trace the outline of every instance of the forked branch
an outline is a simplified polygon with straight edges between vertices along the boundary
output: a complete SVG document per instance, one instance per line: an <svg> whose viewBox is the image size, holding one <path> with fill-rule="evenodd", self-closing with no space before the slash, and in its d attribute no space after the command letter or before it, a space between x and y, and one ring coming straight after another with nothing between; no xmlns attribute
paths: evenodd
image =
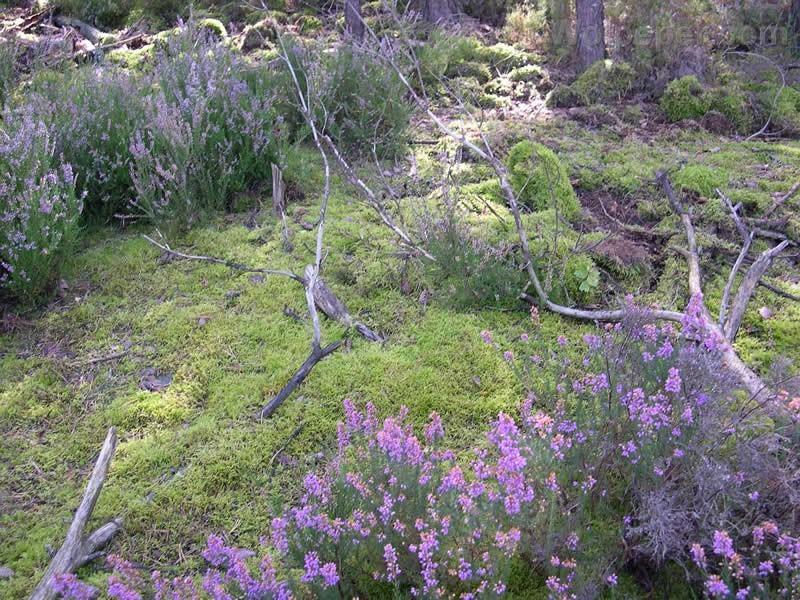
<svg viewBox="0 0 800 600"><path fill-rule="evenodd" d="M121 530L122 520L117 518L99 528L89 535L84 537L84 532L102 490L117 444L116 428L110 427L80 503L69 528L64 542L48 566L41 580L31 595L29 600L49 600L57 596L53 584L57 576L70 573L98 556L98 552Z"/></svg>

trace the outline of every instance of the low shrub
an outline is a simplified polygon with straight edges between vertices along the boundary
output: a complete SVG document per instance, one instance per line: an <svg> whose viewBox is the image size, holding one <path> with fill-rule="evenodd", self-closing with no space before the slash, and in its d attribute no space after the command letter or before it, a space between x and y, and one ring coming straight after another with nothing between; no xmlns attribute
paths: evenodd
<svg viewBox="0 0 800 600"><path fill-rule="evenodd" d="M502 346L488 330L480 333L490 352L498 352L528 391L516 418L501 412L469 452L447 446L442 419L434 412L421 434L406 423L406 409L381 421L371 403L362 412L346 399L335 453L304 477L302 496L272 522L261 559L212 535L202 555L209 565L201 584L189 576L168 581L155 572L148 583L129 563L112 557L108 591L113 598L133 598L133 591L158 590L158 597L189 597L201 587L214 598L357 597L493 597L507 593L514 561L544 580L550 598L595 597L618 586L617 570L628 567L640 572L667 561L696 562L713 573L696 582L712 597L729 598L733 585L723 593L718 568L728 577L761 576L751 591L756 598L789 597L797 593L800 573L796 538L782 533L793 518L798 457L792 451L800 408L744 399L724 364L719 341L705 332L701 298L694 297L680 328L652 323L646 312L629 305L624 322L584 336L583 344L572 344L564 337L543 340L536 311L532 311L533 330ZM68 599L89 590L69 575L57 583ZM735 552L744 537L752 537L751 560ZM709 540L715 560L707 560L697 540ZM725 534L726 524L737 534Z"/></svg>
<svg viewBox="0 0 800 600"><path fill-rule="evenodd" d="M521 203L534 210L556 209L564 218L571 220L579 216L581 209L580 203L569 179L566 168L553 151L541 144L526 140L512 147L506 161L512 185Z"/></svg>
<svg viewBox="0 0 800 600"><path fill-rule="evenodd" d="M273 127L276 117L273 105L273 93L266 73L247 73L247 68L231 51L201 35L194 50L182 53L173 47L186 43L179 37L170 42L173 49L159 56L152 77L156 90L147 100L143 127L135 132L130 143L132 180L135 191L132 207L152 221L167 220L182 226L189 225L209 212L226 209L232 193L243 189L253 182L267 179L272 159Z"/></svg>
<svg viewBox="0 0 800 600"><path fill-rule="evenodd" d="M525 288L526 276L517 262L511 247L507 245L492 246L475 237L464 224L452 212L445 215L441 219L424 221L422 229L426 247L435 260L426 264L426 272L431 282L445 298L446 303L457 308L484 308L489 307L510 308L518 305L520 291Z"/></svg>
<svg viewBox="0 0 800 600"><path fill-rule="evenodd" d="M6 41L0 41L0 111L5 106L17 83L18 76L16 63L18 51L14 44Z"/></svg>
<svg viewBox="0 0 800 600"><path fill-rule="evenodd" d="M388 158L396 156L405 148L407 131L412 111L412 105L406 98L406 88L395 73L356 48L344 46L331 56L321 58L314 53L306 55L306 61L314 61L317 65L305 64L305 70L312 74L319 113L317 117L318 122L326 124L326 132L346 150L355 155L370 156L374 147L379 158ZM326 116L322 111L323 107L328 111Z"/></svg>
<svg viewBox="0 0 800 600"><path fill-rule="evenodd" d="M16 110L6 109L2 115L1 131L4 142L0 146L0 290L21 302L31 302L46 293L58 274L61 264L70 251L78 233L78 221L82 208L82 200L76 192L74 176L70 165L58 160L51 132L32 106L28 105Z"/></svg>
<svg viewBox="0 0 800 600"><path fill-rule="evenodd" d="M57 0L53 4L64 13L82 20L95 23L102 28L113 28L122 26L135 6L135 0Z"/></svg>
<svg viewBox="0 0 800 600"><path fill-rule="evenodd" d="M107 222L114 220L114 215L128 213L133 195L133 185L131 177L132 158L129 147L135 131L144 127L146 97L142 93L142 83L124 72L106 68L87 67L58 79L50 85L42 89L30 99L41 113L48 115L58 154L75 170L77 189L86 196L84 217L94 222Z"/></svg>

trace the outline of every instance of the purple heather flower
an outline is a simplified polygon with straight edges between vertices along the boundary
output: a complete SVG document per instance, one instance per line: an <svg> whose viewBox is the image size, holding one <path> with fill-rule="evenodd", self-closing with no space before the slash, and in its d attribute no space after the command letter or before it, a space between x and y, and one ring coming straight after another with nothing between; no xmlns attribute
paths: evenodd
<svg viewBox="0 0 800 600"><path fill-rule="evenodd" d="M426 441L430 444L444 437L444 431L441 418L439 414L435 412L431 412L429 419L429 423L426 425L424 433Z"/></svg>
<svg viewBox="0 0 800 600"><path fill-rule="evenodd" d="M713 550L715 554L726 558L730 558L734 555L733 543L726 531L714 531L713 540Z"/></svg>
<svg viewBox="0 0 800 600"><path fill-rule="evenodd" d="M305 554L304 561L304 573L300 580L304 582L310 582L320 575L320 563L318 554L312 551Z"/></svg>
<svg viewBox="0 0 800 600"><path fill-rule="evenodd" d="M386 544L384 547L384 558L386 565L387 580L391 581L395 581L400 574L400 569L398 565L398 558L395 548L390 544Z"/></svg>
<svg viewBox="0 0 800 600"><path fill-rule="evenodd" d="M726 598L730 593L728 586L716 575L711 575L707 580L705 584L706 590L710 597L715 598Z"/></svg>
<svg viewBox="0 0 800 600"><path fill-rule="evenodd" d="M328 562L319 569L319 573L322 578L324 582L325 586L330 587L337 585L339 581L339 577L335 563L331 562Z"/></svg>
<svg viewBox="0 0 800 600"><path fill-rule="evenodd" d="M484 343L488 344L492 344L493 343L493 339L492 334L491 332L487 330L482 330L484 331L481 331L480 335Z"/></svg>
<svg viewBox="0 0 800 600"><path fill-rule="evenodd" d="M92 600L99 594L97 589L78 580L74 574L69 573L56 575L53 579L52 586L54 591L66 600Z"/></svg>
<svg viewBox="0 0 800 600"><path fill-rule="evenodd" d="M705 551L701 545L696 543L692 545L690 551L692 558L696 565L701 568L705 568L706 560Z"/></svg>
<svg viewBox="0 0 800 600"><path fill-rule="evenodd" d="M680 375L680 371L676 368L673 367L669 369L669 375L664 387L667 392L676 393L680 392L682 383Z"/></svg>

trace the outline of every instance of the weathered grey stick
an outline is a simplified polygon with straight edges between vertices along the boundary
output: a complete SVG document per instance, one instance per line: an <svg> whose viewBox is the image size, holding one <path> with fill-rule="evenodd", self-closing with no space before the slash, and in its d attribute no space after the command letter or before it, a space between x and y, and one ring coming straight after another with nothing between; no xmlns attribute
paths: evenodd
<svg viewBox="0 0 800 600"><path fill-rule="evenodd" d="M98 549L106 545L121 528L121 519L115 519L98 529L87 537L82 534L91 516L104 484L117 444L116 430L112 426L109 430L81 501L70 526L63 544L51 561L38 585L30 596L30 600L52 600L56 593L53 587L53 580L56 576L72 572L96 556Z"/></svg>

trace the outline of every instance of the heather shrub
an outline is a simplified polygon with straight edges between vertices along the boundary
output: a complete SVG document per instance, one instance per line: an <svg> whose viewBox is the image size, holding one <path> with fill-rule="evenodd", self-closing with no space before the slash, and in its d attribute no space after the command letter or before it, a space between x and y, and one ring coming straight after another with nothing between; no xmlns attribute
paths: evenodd
<svg viewBox="0 0 800 600"><path fill-rule="evenodd" d="M146 98L142 81L124 72L106 68L87 67L38 87L31 100L43 114L48 114L58 154L74 168L78 192L85 194L86 202L84 217L90 220L102 222L111 221L115 215L128 213L133 194L132 167L130 148L133 133L144 126Z"/></svg>
<svg viewBox="0 0 800 600"><path fill-rule="evenodd" d="M380 159L394 157L404 149L412 108L406 97L405 87L395 73L355 47L343 46L331 56L323 57L316 69L305 69L313 71L320 114L316 115L319 123L325 123L325 131L346 150L356 155L370 156L374 148ZM323 106L328 114L322 114Z"/></svg>
<svg viewBox="0 0 800 600"><path fill-rule="evenodd" d="M2 142L0 146L0 289L18 300L30 302L45 292L58 274L59 269L78 233L78 220L82 207L81 198L76 194L74 177L70 165L59 160L50 131L30 105L16 110L5 109L2 116Z"/></svg>
<svg viewBox="0 0 800 600"><path fill-rule="evenodd" d="M720 599L741 598L767 599L776 598L794 598L800 591L800 538L786 533L774 521L765 521L753 527L746 537L748 543L737 546L726 530L717 530L706 544L693 543L690 552L694 566L702 574L704 592L707 597Z"/></svg>
<svg viewBox="0 0 800 600"><path fill-rule="evenodd" d="M527 392L516 418L501 412L470 451L447 446L442 419L434 413L420 435L406 421L407 409L381 421L370 403L362 412L346 399L336 450L321 467L305 474L302 495L272 522L259 563L252 552L224 545L222 538L211 536L203 555L210 566L200 584L186 577L167 582L156 572L148 584L128 564L113 558L115 594L130 588L191 591L199 584L213 598L314 596L481 597L502 595L507 590L512 563L520 560L545 581L551 598L595 597L618 584L615 571L626 564L638 570L669 561L695 561L706 573L705 590L711 597L724 597L720 581L731 591L760 570L766 596L783 586L789 595L797 589L797 540L783 533L798 502L796 444L800 411L798 401L757 402L744 396L724 366L720 340L708 335L702 314L702 298L693 298L681 327L651 322L646 311L629 305L623 322L586 335L579 345L559 336L554 345L539 328L537 310L531 310L532 330L503 345L487 330L480 334L490 351L499 352ZM733 549L744 538L753 539L748 559ZM715 559L706 561L697 540L707 540ZM82 585L73 579L62 582L65 589Z"/></svg>
<svg viewBox="0 0 800 600"><path fill-rule="evenodd" d="M18 51L12 42L0 41L0 109L5 106L17 82L17 70L16 63Z"/></svg>
<svg viewBox="0 0 800 600"><path fill-rule="evenodd" d="M145 105L145 118L142 127L134 132L130 145L132 165L131 174L135 195L132 207L152 221L166 219L178 225L186 226L199 219L206 213L227 208L231 194L267 177L274 140L273 126L276 120L272 94L267 85L268 79L265 73L247 73L247 67L229 50L201 34L191 50L184 50L189 31L170 41L169 49L158 57L152 76L154 90Z"/></svg>
<svg viewBox="0 0 800 600"><path fill-rule="evenodd" d="M514 256L513 248L507 244L491 245L473 235L467 226L458 219L454 211L450 211L441 218L424 220L421 227L427 250L437 260L426 263L426 272L430 280L446 298L448 304L459 308L512 307L518 305L518 297L525 284L527 278Z"/></svg>

